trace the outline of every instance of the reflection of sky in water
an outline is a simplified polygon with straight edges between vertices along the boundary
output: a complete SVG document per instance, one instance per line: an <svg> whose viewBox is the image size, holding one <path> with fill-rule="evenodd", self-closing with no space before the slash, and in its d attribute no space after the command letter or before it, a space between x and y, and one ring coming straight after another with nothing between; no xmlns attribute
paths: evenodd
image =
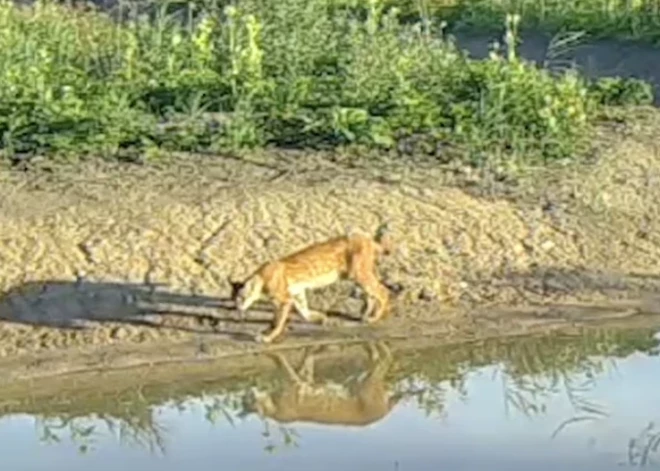
<svg viewBox="0 0 660 471"><path fill-rule="evenodd" d="M626 359L610 363L605 373L597 376L595 384L581 396L604 407L610 417L570 424L552 441L551 435L561 422L576 415L561 384L557 388L557 392L546 394L547 413L528 417L512 407L505 408L505 377L494 367L482 368L469 375L466 384L467 398L462 401L456 392L448 392L444 418L433 414L430 419L411 401L401 404L382 421L365 428L344 428L292 424L298 434L299 448L278 448L273 454L265 453L264 424L257 419L237 420L234 429L222 418L214 425L204 420L204 410L200 401L190 401L186 411L162 407L156 418L165 429L166 455L152 454L146 449L121 444L105 432L98 435L93 451L81 456L65 436L61 444L46 445L38 443L38 431L31 417L17 416L0 420L0 442L3 452L1 469L11 471L76 470L210 470L289 469L312 470L361 469L372 466L379 470L394 470L398 460L400 470L474 469L475 465L487 469L550 469L560 465L565 469L588 470L620 469L626 461L628 441L639 434L650 421L660 420L660 358L634 354ZM276 426L270 426L278 445L281 438Z"/></svg>

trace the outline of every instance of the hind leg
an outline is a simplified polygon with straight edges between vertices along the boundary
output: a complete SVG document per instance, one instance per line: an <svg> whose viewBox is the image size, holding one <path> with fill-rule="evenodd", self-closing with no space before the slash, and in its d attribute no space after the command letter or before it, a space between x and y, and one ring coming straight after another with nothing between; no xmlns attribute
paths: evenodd
<svg viewBox="0 0 660 471"><path fill-rule="evenodd" d="M374 274L370 272L356 274L355 280L362 288L368 297L367 300L367 307L363 315L363 320L370 324L377 322L389 314L389 292L386 287L382 284ZM378 306L376 308L376 302Z"/></svg>
<svg viewBox="0 0 660 471"><path fill-rule="evenodd" d="M376 306L376 302L375 298L372 297L367 294L366 297L366 306L360 318L364 321L372 314Z"/></svg>
<svg viewBox="0 0 660 471"><path fill-rule="evenodd" d="M366 308L363 314L363 321L370 324L378 321L385 316L389 314L389 291L381 282L378 278L375 265L376 259L373 253L364 250L361 252L355 253L351 259L350 278L360 286L367 296L367 301ZM378 304L377 308L374 303Z"/></svg>

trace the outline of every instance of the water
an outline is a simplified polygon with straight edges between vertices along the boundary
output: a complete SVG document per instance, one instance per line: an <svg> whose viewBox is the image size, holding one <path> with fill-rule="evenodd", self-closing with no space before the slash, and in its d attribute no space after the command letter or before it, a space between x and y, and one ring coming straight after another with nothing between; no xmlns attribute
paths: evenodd
<svg viewBox="0 0 660 471"><path fill-rule="evenodd" d="M269 359L263 373L221 379L216 369L204 380L174 381L158 386L133 381L138 375L132 373L125 384L99 392L54 394L35 401L25 397L3 398L0 425L1 469L15 471L62 470L242 470L354 470L370 467L383 470L553 469L602 470L638 467L659 467L660 430L653 423L660 419L660 359L656 355L658 336L647 330L599 331L578 337L547 336L506 342L493 341L471 346L403 350L383 344L356 346L342 351L309 351ZM254 412L260 396L263 415ZM302 386L296 390L296 376Z"/></svg>

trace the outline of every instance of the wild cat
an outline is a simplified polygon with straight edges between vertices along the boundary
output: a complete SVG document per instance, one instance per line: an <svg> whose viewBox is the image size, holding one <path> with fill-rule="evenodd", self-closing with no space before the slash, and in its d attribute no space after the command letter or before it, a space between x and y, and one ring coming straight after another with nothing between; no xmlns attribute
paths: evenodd
<svg viewBox="0 0 660 471"><path fill-rule="evenodd" d="M267 335L259 334L255 340L259 342L270 343L281 335L290 316L293 306L306 321L325 324L328 318L324 312L310 310L307 305L306 290L323 287L344 279L349 279L358 284L367 295L367 304L362 316L364 321L370 324L378 321L389 314L390 302L390 292L378 278L376 268L379 256L391 253L393 247L389 233L389 225L385 223L378 227L373 237L358 230L347 230L345 234L322 242L318 242L280 259L264 263L244 281L229 281L232 287L232 297L239 312L244 315L248 308L264 294L275 304L276 310L271 330Z"/></svg>

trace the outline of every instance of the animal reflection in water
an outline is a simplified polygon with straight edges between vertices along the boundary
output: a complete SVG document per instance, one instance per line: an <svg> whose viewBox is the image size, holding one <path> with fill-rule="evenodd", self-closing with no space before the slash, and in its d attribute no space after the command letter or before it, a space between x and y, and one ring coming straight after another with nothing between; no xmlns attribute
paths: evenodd
<svg viewBox="0 0 660 471"><path fill-rule="evenodd" d="M351 378L341 384L333 382L316 382L314 376L314 353L307 352L299 370L295 371L284 357L277 353L270 354L286 374L285 386L273 391L267 391L253 388L245 395L243 403L244 415L256 412L259 416L272 419L280 423L303 422L332 425L357 426L366 426L380 420L390 412L400 399L401 395L390 395L385 382L385 376L391 367L393 360L390 350L384 343L367 345L370 361L369 367L355 378Z"/></svg>

